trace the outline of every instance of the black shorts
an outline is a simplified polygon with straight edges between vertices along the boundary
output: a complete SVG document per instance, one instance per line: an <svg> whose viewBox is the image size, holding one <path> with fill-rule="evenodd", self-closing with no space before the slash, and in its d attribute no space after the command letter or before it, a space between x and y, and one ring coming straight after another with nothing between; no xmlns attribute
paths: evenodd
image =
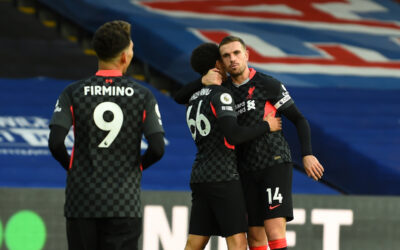
<svg viewBox="0 0 400 250"><path fill-rule="evenodd" d="M264 226L264 220L275 218L284 217L288 221L293 220L292 184L292 174L293 168L291 163L285 163L283 164L275 165L263 170L246 173L241 174L243 189L245 196L246 204L248 215L248 222L249 226Z"/></svg>
<svg viewBox="0 0 400 250"><path fill-rule="evenodd" d="M142 228L142 218L67 218L66 224L67 230L68 250L93 250L95 249L100 250L138 250L138 241Z"/></svg>
<svg viewBox="0 0 400 250"><path fill-rule="evenodd" d="M234 181L203 183L191 183L192 195L192 205L190 219L189 234L207 236L216 235L226 237L231 236L238 233L247 232L247 225L245 203L241 183L238 179Z"/></svg>

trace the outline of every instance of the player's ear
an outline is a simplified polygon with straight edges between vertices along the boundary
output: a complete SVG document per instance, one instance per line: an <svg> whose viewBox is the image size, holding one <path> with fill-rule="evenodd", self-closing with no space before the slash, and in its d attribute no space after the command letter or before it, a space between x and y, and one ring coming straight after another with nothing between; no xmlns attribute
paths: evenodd
<svg viewBox="0 0 400 250"><path fill-rule="evenodd" d="M248 62L249 58L249 50L246 49L245 52L246 59Z"/></svg>
<svg viewBox="0 0 400 250"><path fill-rule="evenodd" d="M125 51L124 51L122 52L121 53L120 58L120 62L121 64L125 64L127 61L127 55Z"/></svg>

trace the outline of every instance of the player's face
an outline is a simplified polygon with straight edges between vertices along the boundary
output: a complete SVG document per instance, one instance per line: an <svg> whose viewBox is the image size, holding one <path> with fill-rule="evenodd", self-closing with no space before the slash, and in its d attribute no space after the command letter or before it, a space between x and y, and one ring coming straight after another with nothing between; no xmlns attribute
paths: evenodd
<svg viewBox="0 0 400 250"><path fill-rule="evenodd" d="M224 45L220 47L220 52L222 59L223 64L227 72L233 77L241 75L245 70L248 66L247 64L248 60L248 51L244 49L242 45L239 41L235 41Z"/></svg>

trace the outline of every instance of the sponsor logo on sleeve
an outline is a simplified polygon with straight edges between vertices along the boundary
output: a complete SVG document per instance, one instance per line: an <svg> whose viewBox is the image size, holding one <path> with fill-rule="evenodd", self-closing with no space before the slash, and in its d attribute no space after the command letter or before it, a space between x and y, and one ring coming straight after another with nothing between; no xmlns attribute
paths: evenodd
<svg viewBox="0 0 400 250"><path fill-rule="evenodd" d="M233 111L233 110L232 106L221 106L221 108L222 110Z"/></svg>

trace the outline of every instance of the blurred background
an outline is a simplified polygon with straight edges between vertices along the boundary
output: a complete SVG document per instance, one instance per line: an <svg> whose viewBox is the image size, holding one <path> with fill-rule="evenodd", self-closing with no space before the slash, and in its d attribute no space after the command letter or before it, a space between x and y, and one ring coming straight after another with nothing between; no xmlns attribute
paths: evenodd
<svg viewBox="0 0 400 250"><path fill-rule="evenodd" d="M235 35L244 39L250 52L249 65L259 71L271 75L283 82L311 126L313 151L326 170L320 183L312 180L303 173L299 145L295 128L288 120L284 120L284 133L291 147L295 167L293 181L295 220L289 223L287 236L289 248L303 250L400 249L400 99L400 1L392 0L231 0L195 0L191 1L141 0L0 0L0 236L0 249L22 250L67 249L63 213L65 172L51 156L47 146L49 122L58 96L67 85L79 79L93 75L97 69L97 61L90 43L94 31L105 22L118 19L131 22L135 56L128 71L128 75L152 90L158 101L166 134L166 151L162 160L142 174L144 221L141 248L146 250L167 249L183 249L186 240L190 205L189 177L196 150L185 121L185 107L175 103L172 97L179 88L198 77L192 70L189 62L191 51L203 42L219 42L225 35ZM206 249L227 249L223 239L214 237ZM73 137L71 133L66 140L67 149L72 149ZM142 140L142 150L148 145Z"/></svg>

